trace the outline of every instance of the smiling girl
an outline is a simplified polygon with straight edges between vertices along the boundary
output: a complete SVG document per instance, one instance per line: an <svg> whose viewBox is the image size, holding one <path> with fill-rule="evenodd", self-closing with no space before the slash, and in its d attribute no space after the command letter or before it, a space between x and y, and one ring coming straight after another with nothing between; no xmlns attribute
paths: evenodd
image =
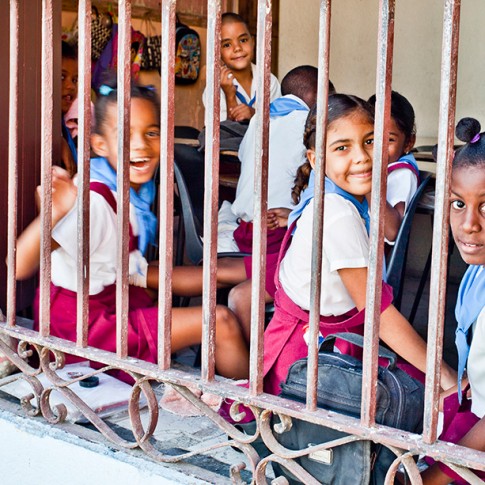
<svg viewBox="0 0 485 485"><path fill-rule="evenodd" d="M354 96L338 94L329 97L326 148L325 208L322 265L321 271L320 330L323 335L340 331L363 333L364 311L366 300L367 269L369 262L369 215L366 195L371 191L374 126L373 109L367 102ZM275 314L265 332L264 354L265 391L278 395L280 384L286 377L289 366L295 361L306 356L308 352L303 330L309 321L314 187L316 107L309 114L305 128L304 143L307 149L307 161L299 169L293 191L296 207L290 215L288 222L289 232L283 246L288 245L291 233L291 243L280 263L275 302ZM412 365L402 362L401 367L412 375L422 376L415 368L424 372L426 364L426 344L392 304L392 289L383 282L380 330L380 338ZM456 374L443 362L442 367L442 386L445 390L453 385ZM356 349L341 341L338 345L342 352L358 355Z"/></svg>
<svg viewBox="0 0 485 485"><path fill-rule="evenodd" d="M247 23L239 14L228 12L221 15L221 62L220 83L221 87L220 110L220 122L229 119L235 121L249 120L255 114L256 98L256 66L252 63L254 51L254 40L249 31ZM281 96L280 86L276 77L271 73L270 102ZM203 99L204 105L206 105L206 93L204 90Z"/></svg>
<svg viewBox="0 0 485 485"><path fill-rule="evenodd" d="M133 85L131 90L130 143L129 177L130 181L130 208L129 264L128 355L150 362L157 362L158 311L145 289L147 285L147 262L144 255L148 245L156 240L157 220L150 208L155 196L154 174L159 164L160 152L160 104L153 88ZM117 111L117 89L115 84L101 86L95 109L95 126L91 142L93 151L99 156L91 160L90 204L90 265L88 345L112 352L116 352L116 277L118 264L117 199L118 130ZM52 222L51 335L72 341L76 341L77 290L77 191L76 180L72 180L67 172L59 167L54 167L52 182ZM215 365L218 372L228 377L243 378L248 375L248 352L236 318L227 308L219 306L216 310ZM198 307L172 309L171 351L175 351L201 342L202 326L202 309ZM38 216L17 239L17 280L32 276L40 266L40 219ZM34 328L39 329L39 303L38 294L34 303ZM66 362L75 362L79 358L67 356Z"/></svg>

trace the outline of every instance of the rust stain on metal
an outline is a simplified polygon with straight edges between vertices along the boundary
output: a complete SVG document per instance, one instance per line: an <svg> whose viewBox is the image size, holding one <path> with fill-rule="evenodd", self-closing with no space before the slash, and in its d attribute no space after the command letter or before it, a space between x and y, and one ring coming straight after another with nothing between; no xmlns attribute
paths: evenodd
<svg viewBox="0 0 485 485"><path fill-rule="evenodd" d="M8 218L7 241L7 320L10 326L15 326L16 294L16 243L18 208L18 150L19 108L19 0L10 0L10 7L9 67L9 127L8 150Z"/></svg>
<svg viewBox="0 0 485 485"><path fill-rule="evenodd" d="M454 153L454 134L456 99L456 84L457 78L460 13L461 4L460 0L447 0L444 9L442 55L439 122L438 135L438 156L436 174L436 187L432 242L433 246L431 269L429 318L428 323L428 357L426 373L426 382L424 427L423 436L425 441L431 443L435 441L437 436L438 408L438 401L440 389L440 364L442 356L445 309L449 230L449 196L452 160Z"/></svg>
<svg viewBox="0 0 485 485"><path fill-rule="evenodd" d="M131 0L127 0L119 4L118 33L118 64L117 69L118 87L117 91L118 101L118 157L117 180L117 202L118 230L117 249L119 261L117 271L116 287L117 311L116 317L117 325L116 331L117 353L119 357L126 357L128 353L128 343L127 339L129 306L128 293L129 286L128 282L129 266L128 262L129 254L129 249L126 243L129 239L129 190L130 186L129 173L130 147L130 114L131 98L130 94L131 80Z"/></svg>
<svg viewBox="0 0 485 485"><path fill-rule="evenodd" d="M163 0L161 14L162 22L162 56L161 79L161 118L160 122L161 132L160 175L159 198L160 202L159 211L160 236L159 243L159 288L158 303L159 307L158 330L158 361L161 369L170 368L171 354L172 292L173 236L174 178L173 172L174 150L174 139L175 85L174 80L175 52L175 10L176 2L172 0Z"/></svg>
<svg viewBox="0 0 485 485"><path fill-rule="evenodd" d="M78 173L78 237L77 244L78 250L77 273L77 345L86 348L88 340L90 267L89 259L90 227L90 148L91 114L91 43L85 40L91 38L91 0L80 0L78 13L79 29L79 77L78 95L79 109Z"/></svg>
<svg viewBox="0 0 485 485"><path fill-rule="evenodd" d="M258 96L255 117L257 135L255 142L254 165L254 205L252 274L258 276L252 278L251 313L250 379L250 391L255 394L261 393L263 389L262 371L263 367L263 334L264 330L266 263L267 225L268 153L269 129L270 78L271 58L271 29L272 25L271 2L263 0L258 0L257 32L257 43L256 62L259 70L257 90Z"/></svg>
<svg viewBox="0 0 485 485"><path fill-rule="evenodd" d="M328 97L329 75L330 49L331 0L322 0L320 5L319 22L319 51L317 109L317 121L315 143L317 162L315 172L315 194L323 194L314 198L314 221L312 237L314 243L312 253L310 307L310 337L308 357L307 397L307 407L308 411L314 411L317 406L318 352L318 339L320 314L322 253L323 249L324 199L325 152L326 140L326 130L328 115Z"/></svg>
<svg viewBox="0 0 485 485"><path fill-rule="evenodd" d="M390 114L390 101L392 74L392 63L394 36L394 0L380 0L379 7L379 12L376 95L375 139L372 188L371 211L369 267L368 271L363 362L363 375L361 416L363 424L367 426L372 426L375 420L379 328L381 305L383 262L384 218L386 198L389 124Z"/></svg>

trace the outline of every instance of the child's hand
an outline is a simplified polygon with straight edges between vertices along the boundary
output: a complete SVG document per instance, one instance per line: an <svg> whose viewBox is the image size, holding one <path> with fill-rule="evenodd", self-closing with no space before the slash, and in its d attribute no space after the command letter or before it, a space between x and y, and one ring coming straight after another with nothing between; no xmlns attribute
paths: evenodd
<svg viewBox="0 0 485 485"><path fill-rule="evenodd" d="M245 104L241 104L229 109L229 119L240 122L242 121L251 119L255 115L255 110L251 107Z"/></svg>
<svg viewBox="0 0 485 485"><path fill-rule="evenodd" d="M77 194L77 186L75 185L68 172L60 167L54 166L52 169L52 225L55 226L72 208L76 202Z"/></svg>
<svg viewBox="0 0 485 485"><path fill-rule="evenodd" d="M224 64L222 64L220 74L220 85L226 95L231 95L235 96L236 88L233 83L234 75L230 69Z"/></svg>
<svg viewBox="0 0 485 485"><path fill-rule="evenodd" d="M289 212L290 214L291 210L287 208L273 208L268 210L267 215L267 228L270 230L274 230L280 227L282 228L287 227Z"/></svg>

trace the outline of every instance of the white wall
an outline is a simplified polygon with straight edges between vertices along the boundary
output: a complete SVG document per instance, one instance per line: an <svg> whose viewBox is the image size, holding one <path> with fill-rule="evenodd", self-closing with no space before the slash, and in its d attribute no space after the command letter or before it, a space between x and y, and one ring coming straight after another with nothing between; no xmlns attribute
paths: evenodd
<svg viewBox="0 0 485 485"><path fill-rule="evenodd" d="M393 88L407 97L413 105L416 112L418 138L437 136L438 122L443 8L444 0L396 0L393 80ZM332 5L330 76L338 91L354 94L366 98L375 92L375 77L377 42L378 0L333 0ZM481 0L462 1L461 22L460 56L457 93L457 120L464 116L478 117L485 129L485 92L483 79L485 75L485 33L483 26L485 15L485 2ZM319 0L280 0L279 79L290 69L301 64L318 64L318 44Z"/></svg>

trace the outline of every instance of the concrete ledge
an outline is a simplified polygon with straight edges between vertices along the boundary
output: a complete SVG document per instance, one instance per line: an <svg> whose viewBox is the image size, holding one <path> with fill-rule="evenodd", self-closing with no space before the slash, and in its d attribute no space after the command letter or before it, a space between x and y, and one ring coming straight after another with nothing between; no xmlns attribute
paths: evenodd
<svg viewBox="0 0 485 485"><path fill-rule="evenodd" d="M157 464L141 455L126 452L100 442L101 434L78 426L68 425L51 426L41 418L30 418L19 416L13 404L0 399L0 461L3 465L1 481L2 485L17 485L21 483L35 483L39 485L53 485L67 483L71 485L107 485L111 484L122 485L203 484L215 483L174 468L178 465ZM78 428L84 431L84 437L74 433L72 428ZM91 438L98 437L95 441ZM92 437L86 436L92 433Z"/></svg>

